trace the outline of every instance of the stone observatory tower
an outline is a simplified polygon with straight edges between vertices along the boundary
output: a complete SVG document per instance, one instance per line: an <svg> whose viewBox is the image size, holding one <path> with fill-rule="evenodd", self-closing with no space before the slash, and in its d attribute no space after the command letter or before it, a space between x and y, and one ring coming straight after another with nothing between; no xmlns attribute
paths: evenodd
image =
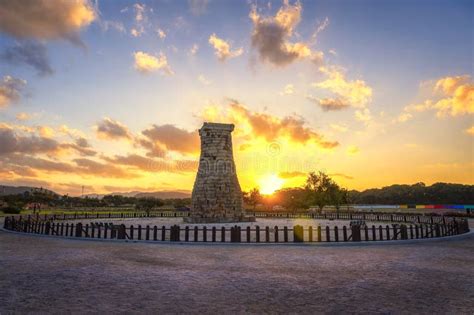
<svg viewBox="0 0 474 315"><path fill-rule="evenodd" d="M191 217L185 218L185 221L193 223L208 222L227 222L240 221L244 220L243 213L243 206L242 193L238 180L233 155L231 132L235 129L233 124L212 123L205 122L199 132L201 143L201 152L198 171L192 193Z"/></svg>

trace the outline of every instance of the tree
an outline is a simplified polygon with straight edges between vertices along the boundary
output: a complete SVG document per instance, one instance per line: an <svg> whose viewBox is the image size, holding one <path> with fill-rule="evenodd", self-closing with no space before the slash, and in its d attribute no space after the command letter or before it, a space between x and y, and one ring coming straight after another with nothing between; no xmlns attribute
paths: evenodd
<svg viewBox="0 0 474 315"><path fill-rule="evenodd" d="M244 201L248 204L253 206L253 210L257 209L256 208L256 205L260 203L262 200L262 196L257 188L253 188L250 192L244 194Z"/></svg>
<svg viewBox="0 0 474 315"><path fill-rule="evenodd" d="M278 198L285 209L287 209L295 213L297 210L306 208L310 205L308 202L308 194L304 189L300 188L286 188L278 191Z"/></svg>
<svg viewBox="0 0 474 315"><path fill-rule="evenodd" d="M163 205L163 203L160 199L150 198L139 198L135 200L137 201L136 202L135 206L137 210L145 211L148 216L150 212L154 207L158 207Z"/></svg>
<svg viewBox="0 0 474 315"><path fill-rule="evenodd" d="M347 189L339 187L336 183L332 183L329 187L328 191L329 195L330 202L335 206L337 212L338 211L339 211L341 205L343 204L347 204L348 200L348 193Z"/></svg>
<svg viewBox="0 0 474 315"><path fill-rule="evenodd" d="M318 206L320 211L330 202L330 196L328 191L332 185L336 185L328 175L321 171L316 174L315 172L310 172L306 180L305 188L308 194L309 201Z"/></svg>

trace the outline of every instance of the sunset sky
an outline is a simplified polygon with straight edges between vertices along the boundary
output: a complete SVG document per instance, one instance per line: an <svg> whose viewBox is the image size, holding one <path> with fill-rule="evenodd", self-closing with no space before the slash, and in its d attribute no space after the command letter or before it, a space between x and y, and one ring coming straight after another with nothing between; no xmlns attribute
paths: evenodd
<svg viewBox="0 0 474 315"><path fill-rule="evenodd" d="M446 182L474 184L474 101L473 58L474 2L453 0L293 1L103 1L75 1L0 1L0 185L40 185L61 193L80 194L83 185L86 193L106 193L123 191L192 190L199 156L199 138L197 131L204 121L235 123L233 146L238 175L243 191L258 187L267 190L303 185L307 172L321 170L331 175L339 184L352 190L398 184Z"/></svg>

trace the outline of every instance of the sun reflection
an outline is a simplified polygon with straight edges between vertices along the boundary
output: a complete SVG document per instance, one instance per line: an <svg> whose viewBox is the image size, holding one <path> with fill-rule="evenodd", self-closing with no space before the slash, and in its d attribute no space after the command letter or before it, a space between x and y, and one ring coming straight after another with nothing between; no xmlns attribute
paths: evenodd
<svg viewBox="0 0 474 315"><path fill-rule="evenodd" d="M270 195L272 194L283 186L284 180L280 178L275 174L270 174L263 177L259 180L259 184L260 192L261 194Z"/></svg>

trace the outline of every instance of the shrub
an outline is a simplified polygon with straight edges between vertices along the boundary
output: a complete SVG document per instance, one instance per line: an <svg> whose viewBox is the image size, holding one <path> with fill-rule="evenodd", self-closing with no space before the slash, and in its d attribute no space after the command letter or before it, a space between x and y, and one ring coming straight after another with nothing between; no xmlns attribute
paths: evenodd
<svg viewBox="0 0 474 315"><path fill-rule="evenodd" d="M8 206L1 209L5 214L19 214L21 212L21 208L13 206Z"/></svg>

